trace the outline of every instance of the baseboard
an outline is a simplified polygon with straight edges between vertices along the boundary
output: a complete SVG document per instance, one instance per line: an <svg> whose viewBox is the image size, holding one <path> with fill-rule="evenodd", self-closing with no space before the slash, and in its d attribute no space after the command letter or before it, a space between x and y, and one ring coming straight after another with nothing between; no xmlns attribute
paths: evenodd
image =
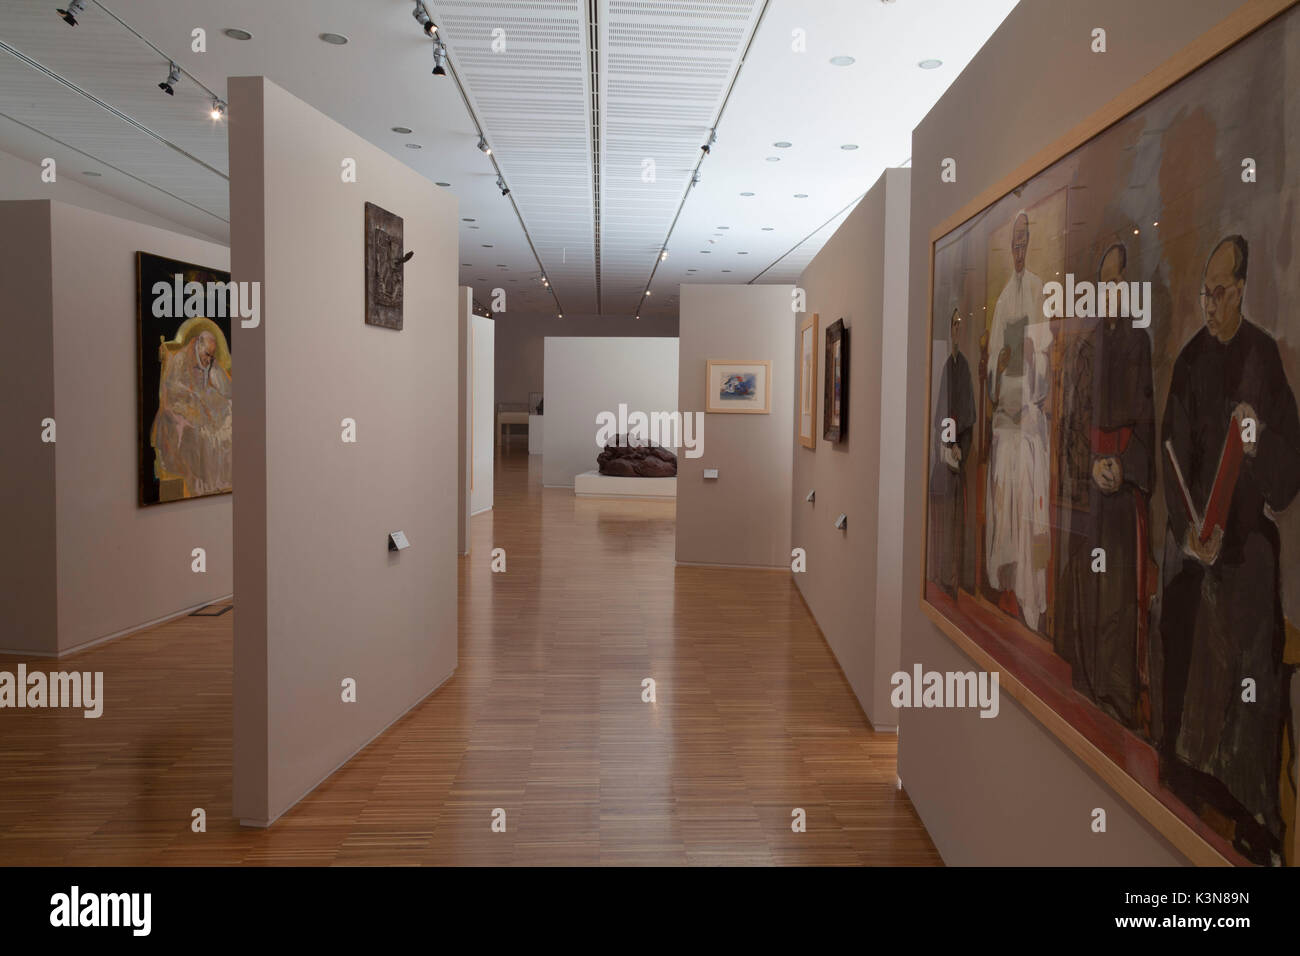
<svg viewBox="0 0 1300 956"><path fill-rule="evenodd" d="M148 629L188 615L194 611L212 604L233 598L233 593L228 593L166 615L96 638L54 652L25 650L14 650L0 647L0 654L12 656L24 656L43 659L59 659L80 653L98 645Z"/></svg>
<svg viewBox="0 0 1300 956"><path fill-rule="evenodd" d="M432 688L395 717L331 769L304 790L285 807L268 820L264 821L252 819L238 818L239 825L254 828L268 828L316 789L385 733L395 724L439 690L457 672L454 668Z"/></svg>
<svg viewBox="0 0 1300 956"><path fill-rule="evenodd" d="M708 562L690 562L675 560L675 565L681 567L728 569L764 571L779 571L790 572L789 568L784 566L750 565L728 564Z"/></svg>
<svg viewBox="0 0 1300 956"><path fill-rule="evenodd" d="M472 511L469 517L473 517L487 512L493 510L493 506L490 505L477 511Z"/></svg>

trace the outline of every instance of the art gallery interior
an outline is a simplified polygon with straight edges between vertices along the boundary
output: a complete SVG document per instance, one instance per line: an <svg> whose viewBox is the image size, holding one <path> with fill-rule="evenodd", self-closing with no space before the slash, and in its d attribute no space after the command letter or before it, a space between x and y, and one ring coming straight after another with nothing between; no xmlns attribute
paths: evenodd
<svg viewBox="0 0 1300 956"><path fill-rule="evenodd" d="M0 865L465 865L1290 866L1300 861L1296 813L1300 643L1300 338L1289 317L1300 277L1300 6L1285 0L258 0L7 0L0 8L0 436Z"/></svg>

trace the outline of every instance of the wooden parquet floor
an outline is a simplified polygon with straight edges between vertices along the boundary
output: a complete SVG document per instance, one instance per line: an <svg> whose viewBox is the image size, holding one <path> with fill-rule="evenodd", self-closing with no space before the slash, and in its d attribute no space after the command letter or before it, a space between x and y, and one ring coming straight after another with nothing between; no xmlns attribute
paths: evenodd
<svg viewBox="0 0 1300 956"><path fill-rule="evenodd" d="M183 618L59 661L26 661L33 668L105 671L105 716L86 721L80 711L6 710L0 713L0 864L143 865L239 864L360 865L374 864L593 865L939 864L938 855L906 795L895 788L896 736L873 733L787 573L674 567L674 503L583 499L541 487L539 460L517 451L498 458L495 510L472 519L472 557L460 560L460 664L455 676L267 830L242 829L230 816L232 611L216 618ZM490 572L491 548L506 549L507 573ZM191 810L206 809L207 833L191 832ZM792 809L806 811L807 831L792 832ZM493 809L506 810L506 832L492 832ZM656 702L642 702L642 680L655 680ZM13 671L20 658L2 657L0 668Z"/></svg>

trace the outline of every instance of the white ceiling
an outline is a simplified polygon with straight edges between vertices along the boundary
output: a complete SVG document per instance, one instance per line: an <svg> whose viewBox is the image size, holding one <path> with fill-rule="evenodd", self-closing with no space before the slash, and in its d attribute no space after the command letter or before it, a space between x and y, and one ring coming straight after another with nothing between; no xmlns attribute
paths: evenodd
<svg viewBox="0 0 1300 956"><path fill-rule="evenodd" d="M478 132L452 77L432 77L431 45L412 16L413 0L90 0L75 29L55 15L56 0L5 0L0 6L0 39L23 58L0 51L0 148L35 162L52 155L65 175L223 241L228 241L226 136L197 80L225 99L227 76L263 74L457 195L461 219L461 279L487 305L494 287L504 288L511 312L554 312L557 299L568 315L675 316L677 288L683 282L792 282L882 170L908 160L911 130L1016 3L1009 0L426 0L512 195L501 197L492 160L477 149ZM171 98L158 90L168 56L188 71ZM693 189L689 181L715 122L718 136ZM191 30L206 28L208 52L191 53ZM221 33L228 26L246 29L254 39L236 42ZM320 41L326 30L349 37L344 47ZM493 30L504 30L505 49L493 49ZM919 60L942 59L939 69L919 70ZM541 286L538 257L556 292ZM856 60L847 67L829 61L845 55Z"/></svg>

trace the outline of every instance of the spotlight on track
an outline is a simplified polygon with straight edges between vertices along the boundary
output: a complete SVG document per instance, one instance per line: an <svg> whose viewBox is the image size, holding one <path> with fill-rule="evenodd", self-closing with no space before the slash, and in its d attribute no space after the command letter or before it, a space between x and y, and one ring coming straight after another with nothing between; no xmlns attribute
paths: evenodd
<svg viewBox="0 0 1300 956"><path fill-rule="evenodd" d="M210 117L214 120L220 120L224 118L226 114L226 104L219 99L214 98L210 112Z"/></svg>
<svg viewBox="0 0 1300 956"><path fill-rule="evenodd" d="M506 184L502 176L498 175L496 182L497 187L500 189L503 196L507 196L510 194L510 190Z"/></svg>
<svg viewBox="0 0 1300 956"><path fill-rule="evenodd" d="M661 250L660 261L665 261L668 257L668 252L666 249L662 251Z"/></svg>
<svg viewBox="0 0 1300 956"><path fill-rule="evenodd" d="M67 9L61 8L56 10L65 23L74 27L78 25L76 15L84 13L84 4L85 0L70 0Z"/></svg>
<svg viewBox="0 0 1300 956"><path fill-rule="evenodd" d="M413 12L413 16L421 25L425 34L431 38L435 37L438 30L437 26L432 20L422 0L416 0Z"/></svg>
<svg viewBox="0 0 1300 956"><path fill-rule="evenodd" d="M487 155L491 155L492 151L484 137L481 135L477 145L480 151Z"/></svg>
<svg viewBox="0 0 1300 956"><path fill-rule="evenodd" d="M169 73L167 79L158 85L159 89L163 90L168 96L174 96L175 91L174 87L179 81L181 77L180 69L176 63L171 62L169 66Z"/></svg>
<svg viewBox="0 0 1300 956"><path fill-rule="evenodd" d="M436 76L447 76L445 67L446 51L445 45L439 40L435 40L433 51L434 67L431 73Z"/></svg>
<svg viewBox="0 0 1300 956"><path fill-rule="evenodd" d="M702 151L706 154L711 153L711 147L717 142L716 131L711 130L707 143L701 147Z"/></svg>

